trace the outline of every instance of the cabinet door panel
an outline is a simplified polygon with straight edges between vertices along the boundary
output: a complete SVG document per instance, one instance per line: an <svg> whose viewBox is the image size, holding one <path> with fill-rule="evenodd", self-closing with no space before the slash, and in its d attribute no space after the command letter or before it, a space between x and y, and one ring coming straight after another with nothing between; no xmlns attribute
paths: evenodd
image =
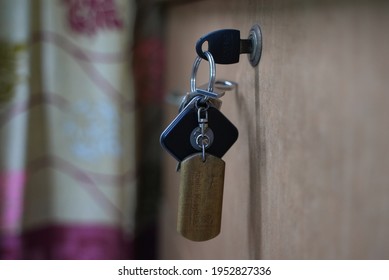
<svg viewBox="0 0 389 280"><path fill-rule="evenodd" d="M188 91L192 63L195 57L194 44L199 37L215 29L232 28L241 30L241 37L247 36L252 24L261 24L264 41L262 57L258 67L252 68L244 54L237 65L217 65L217 77L240 83L237 92L227 92L223 100L222 111L239 129L239 139L224 157L226 168L223 209L222 232L216 239L202 243L187 241L176 232L176 223L179 176L175 171L175 161L166 155L164 173L165 194L162 207L161 228L161 258L178 259L202 258L233 259L261 258L268 259L300 259L389 258L389 243L385 241L389 233L389 176L388 172L389 160L389 100L387 74L389 70L389 36L386 28L389 24L389 18L386 14L389 5L382 1L282 1L252 1L217 1L199 1L169 6L167 16L167 91ZM198 74L199 84L207 82L208 66L203 61ZM177 108L166 105L166 123L174 117Z"/></svg>

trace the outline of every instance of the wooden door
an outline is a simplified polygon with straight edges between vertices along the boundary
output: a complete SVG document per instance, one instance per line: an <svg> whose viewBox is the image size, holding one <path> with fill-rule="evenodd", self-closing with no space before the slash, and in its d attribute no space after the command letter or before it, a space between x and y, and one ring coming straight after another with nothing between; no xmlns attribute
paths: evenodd
<svg viewBox="0 0 389 280"><path fill-rule="evenodd" d="M167 92L188 91L191 67L195 57L194 44L199 37L211 31L224 28L241 29L242 37L247 36L252 24L259 23L262 29L264 41L262 57L258 67L252 68L243 54L238 65L217 65L217 77L237 82L239 86L237 92L228 92L223 99L222 112L239 128L240 138L225 156L226 168L223 211L222 232L217 238L206 242L192 242L181 237L176 231L178 188L179 174L175 172L176 161L166 154L164 160L164 194L161 219L161 258L176 259L350 259L371 259L389 258L389 131L389 101L388 82L389 64L388 1L361 1L213 0L168 5L167 14ZM208 68L204 62L199 71L198 81L207 82ZM175 116L177 108L166 104L166 124Z"/></svg>

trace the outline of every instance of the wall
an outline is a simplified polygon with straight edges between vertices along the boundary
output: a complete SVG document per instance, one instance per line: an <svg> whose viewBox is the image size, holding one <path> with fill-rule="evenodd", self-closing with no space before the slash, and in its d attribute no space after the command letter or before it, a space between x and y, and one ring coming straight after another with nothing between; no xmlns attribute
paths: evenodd
<svg viewBox="0 0 389 280"><path fill-rule="evenodd" d="M167 92L188 91L192 63L195 57L194 44L199 37L216 29L231 28L240 29L245 38L254 22L261 25L264 39L263 54L259 67L252 68L243 54L239 64L217 67L217 77L233 80L240 84L237 92L228 92L223 99L222 111L239 129L241 136L224 158L226 162L226 177L223 212L222 231L218 237L208 242L198 243L185 240L176 233L176 224L179 174L175 172L175 160L165 153L164 192L161 219L161 258L176 259L243 259L252 258L275 259L364 259L389 258L389 243L385 240L389 233L389 177L388 173L389 159L389 97L387 87L389 37L387 29L389 23L388 4L384 1L288 1L284 0L254 1L195 1L197 2L169 6L167 16ZM199 83L207 82L208 66L204 62L199 71ZM177 108L166 104L166 124L174 118Z"/></svg>

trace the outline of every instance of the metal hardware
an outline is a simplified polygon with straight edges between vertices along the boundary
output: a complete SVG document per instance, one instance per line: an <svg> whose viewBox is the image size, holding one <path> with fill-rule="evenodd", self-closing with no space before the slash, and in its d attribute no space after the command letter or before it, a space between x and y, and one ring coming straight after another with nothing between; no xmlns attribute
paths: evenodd
<svg viewBox="0 0 389 280"><path fill-rule="evenodd" d="M216 76L216 68L214 59L210 52L206 51L203 54L209 62L209 79L207 91L212 92L214 87ZM196 85L196 77L199 66L202 59L202 58L198 56L195 60L193 65L192 70L190 81L190 88L191 92L195 92L197 88Z"/></svg>
<svg viewBox="0 0 389 280"><path fill-rule="evenodd" d="M248 54L248 59L250 63L253 67L257 66L261 58L262 50L262 33L259 25L255 24L250 30L249 35L249 39L251 42L251 46L252 44L251 50Z"/></svg>

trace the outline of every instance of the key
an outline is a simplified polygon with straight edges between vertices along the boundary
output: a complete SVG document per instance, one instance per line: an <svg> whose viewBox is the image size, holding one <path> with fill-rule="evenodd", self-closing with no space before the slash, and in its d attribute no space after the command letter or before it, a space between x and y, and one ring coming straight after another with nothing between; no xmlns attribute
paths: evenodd
<svg viewBox="0 0 389 280"><path fill-rule="evenodd" d="M205 97L209 97L208 101L212 104L211 105L218 109L220 109L222 102L220 99L223 95L224 97L225 91L223 87L218 84L218 85L219 86L214 88L213 92L209 92L207 89L208 84L204 84L199 87L193 92L190 92L186 94L183 98L179 107L179 111L180 113L183 109L193 98L198 96L203 98Z"/></svg>
<svg viewBox="0 0 389 280"><path fill-rule="evenodd" d="M214 238L220 233L222 212L222 208L224 181L225 163L222 159L206 153L206 159L204 162L201 153L197 153L188 157L181 162L178 210L177 227L177 231L186 238L193 241L205 241Z"/></svg>
<svg viewBox="0 0 389 280"><path fill-rule="evenodd" d="M215 98L210 98L208 99L211 104L211 105L220 110L222 103L221 99L219 98L223 97L226 91L230 91L237 88L237 83L231 81L225 80L216 80L214 86L213 93L215 93L217 97ZM205 94L205 95L209 93L208 89L207 91L208 84L204 84L197 88L195 92L189 93L185 96L184 100L183 100L182 104L183 106L186 101L186 103L192 98L195 96L200 96ZM185 100L186 97L187 100Z"/></svg>
<svg viewBox="0 0 389 280"><path fill-rule="evenodd" d="M167 150L176 160L180 162L190 155L198 152L198 149L191 144L191 139L196 132L199 126L198 117L198 111L196 108L196 102L202 98L200 97L195 97L177 116L162 133L160 138L160 142L163 148ZM238 130L218 109L208 104L209 108L207 109L208 119L208 129L211 129L213 134L213 143L207 147L207 153L222 158L238 138Z"/></svg>
<svg viewBox="0 0 389 280"><path fill-rule="evenodd" d="M202 37L197 41L196 46L196 51L198 55L202 58L208 60L202 49L204 42L208 42L208 50L212 55L214 59L215 63L222 64L231 64L238 63L239 61L240 54L247 53L251 53L253 49L253 44L251 39L240 39L240 31L233 29L222 29L207 34Z"/></svg>

